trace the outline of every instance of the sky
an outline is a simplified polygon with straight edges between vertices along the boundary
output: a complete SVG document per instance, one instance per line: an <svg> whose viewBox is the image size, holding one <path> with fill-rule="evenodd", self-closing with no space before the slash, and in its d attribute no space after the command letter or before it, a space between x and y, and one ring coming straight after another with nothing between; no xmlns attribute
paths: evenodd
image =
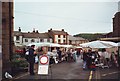
<svg viewBox="0 0 120 81"><path fill-rule="evenodd" d="M59 30L63 29L69 33L69 34L73 35L81 33L107 33L113 31L113 28L112 19L117 11L118 11L118 2L114 2L111 0L111 2L104 2L105 0L102 2L93 1L85 2L80 1L80 2L70 0L72 1L68 1L64 2L64 1L59 2L54 1L50 2L48 1L44 2L40 1L28 2L15 2L14 5L14 30L17 31L20 26L23 32L25 32L32 31L33 29L34 28L40 32L42 32L40 33L46 32L51 28L55 30Z"/></svg>

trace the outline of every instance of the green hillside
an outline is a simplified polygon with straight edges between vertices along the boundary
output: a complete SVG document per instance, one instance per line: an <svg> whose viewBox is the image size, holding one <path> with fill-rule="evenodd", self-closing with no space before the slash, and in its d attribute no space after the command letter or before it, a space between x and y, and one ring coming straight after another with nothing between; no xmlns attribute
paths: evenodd
<svg viewBox="0 0 120 81"><path fill-rule="evenodd" d="M90 41L96 40L102 37L103 37L104 33L97 33L93 34L89 33L83 33L74 35L76 37L81 37L89 40Z"/></svg>

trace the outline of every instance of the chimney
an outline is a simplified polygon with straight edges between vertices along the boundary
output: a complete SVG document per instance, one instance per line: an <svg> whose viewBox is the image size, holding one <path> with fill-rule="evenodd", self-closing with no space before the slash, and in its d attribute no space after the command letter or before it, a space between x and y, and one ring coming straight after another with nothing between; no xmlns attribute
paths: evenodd
<svg viewBox="0 0 120 81"><path fill-rule="evenodd" d="M19 27L18 31L21 32L21 28Z"/></svg>
<svg viewBox="0 0 120 81"><path fill-rule="evenodd" d="M52 30L52 29L53 28L49 29Z"/></svg>
<svg viewBox="0 0 120 81"><path fill-rule="evenodd" d="M64 29L61 30L64 31Z"/></svg>
<svg viewBox="0 0 120 81"><path fill-rule="evenodd" d="M35 28L33 28L33 33L35 33Z"/></svg>
<svg viewBox="0 0 120 81"><path fill-rule="evenodd" d="M50 32L50 30L47 31Z"/></svg>
<svg viewBox="0 0 120 81"><path fill-rule="evenodd" d="M36 32L37 33L39 33L37 29Z"/></svg>

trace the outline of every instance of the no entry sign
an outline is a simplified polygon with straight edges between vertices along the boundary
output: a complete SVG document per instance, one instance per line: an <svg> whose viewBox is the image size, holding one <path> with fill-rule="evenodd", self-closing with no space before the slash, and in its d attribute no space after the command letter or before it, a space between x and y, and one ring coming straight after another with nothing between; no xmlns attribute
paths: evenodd
<svg viewBox="0 0 120 81"><path fill-rule="evenodd" d="M40 64L44 65L47 64L48 64L48 59L49 61L48 56L44 55L43 54L40 58Z"/></svg>
<svg viewBox="0 0 120 81"><path fill-rule="evenodd" d="M43 55L39 57L39 61L38 70L38 74L47 75L48 74L49 62L49 56L45 55Z"/></svg>

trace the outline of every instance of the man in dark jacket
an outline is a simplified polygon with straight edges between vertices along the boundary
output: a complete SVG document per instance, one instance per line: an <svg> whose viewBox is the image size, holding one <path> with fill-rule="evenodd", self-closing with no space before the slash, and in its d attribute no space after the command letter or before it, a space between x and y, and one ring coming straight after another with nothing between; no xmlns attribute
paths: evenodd
<svg viewBox="0 0 120 81"><path fill-rule="evenodd" d="M91 60L92 54L92 49L89 49L87 55L87 67L89 70L92 63L92 58Z"/></svg>
<svg viewBox="0 0 120 81"><path fill-rule="evenodd" d="M28 61L29 63L29 69L30 75L34 75L34 67L35 59L34 52L35 50L34 49L35 45L31 45L31 47L29 49Z"/></svg>
<svg viewBox="0 0 120 81"><path fill-rule="evenodd" d="M84 50L83 55L83 70L87 69L88 67L87 66L87 62L88 58L86 50Z"/></svg>
<svg viewBox="0 0 120 81"><path fill-rule="evenodd" d="M62 54L61 55L62 52L60 48L57 52L58 54L59 64L61 62Z"/></svg>

